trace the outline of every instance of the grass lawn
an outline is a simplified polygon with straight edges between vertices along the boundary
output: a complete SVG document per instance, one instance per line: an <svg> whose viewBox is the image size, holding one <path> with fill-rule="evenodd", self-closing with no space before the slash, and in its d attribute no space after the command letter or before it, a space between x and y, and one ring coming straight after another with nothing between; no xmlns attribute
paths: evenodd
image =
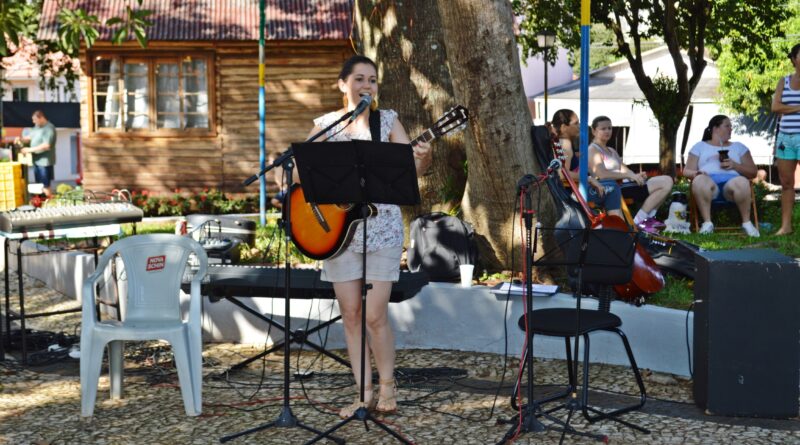
<svg viewBox="0 0 800 445"><path fill-rule="evenodd" d="M752 238L745 236L741 230L725 232L721 231L708 235L702 235L694 233L686 235L674 234L668 234L673 238L683 240L701 247L706 250L730 250L746 248L757 248L772 249L793 258L800 258L800 203L795 205L793 215L793 226L795 230L792 234L784 236L777 236L773 235L780 225L780 203L776 201L762 201L759 212L759 221L761 225L761 238ZM693 281L667 274L667 283L664 289L648 298L648 303L678 309L688 309L693 299ZM739 225L738 213L734 209L721 217L720 225Z"/></svg>

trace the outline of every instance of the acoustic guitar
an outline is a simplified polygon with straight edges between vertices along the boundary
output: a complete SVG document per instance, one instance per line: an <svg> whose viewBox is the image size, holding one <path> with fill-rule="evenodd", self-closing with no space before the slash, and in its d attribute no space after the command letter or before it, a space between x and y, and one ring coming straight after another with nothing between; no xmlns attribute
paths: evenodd
<svg viewBox="0 0 800 445"><path fill-rule="evenodd" d="M290 199L291 225L290 238L301 253L310 258L320 260L332 258L342 253L354 235L357 223L363 219L359 206L351 204L316 204L307 202L299 184L293 184L286 199ZM439 118L434 125L426 130L419 136L411 141L411 145L421 142L429 142L446 134L463 129L469 118L467 109L459 105L450 109ZM377 209L370 205L368 217L375 216Z"/></svg>

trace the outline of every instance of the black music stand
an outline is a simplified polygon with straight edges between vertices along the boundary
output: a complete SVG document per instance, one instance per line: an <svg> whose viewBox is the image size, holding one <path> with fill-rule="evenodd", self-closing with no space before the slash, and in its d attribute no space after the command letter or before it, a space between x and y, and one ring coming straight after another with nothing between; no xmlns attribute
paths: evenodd
<svg viewBox="0 0 800 445"><path fill-rule="evenodd" d="M347 142L332 142L324 144L293 144L303 191L307 201L319 204L354 203L360 207L362 217L365 221L369 214L368 205L372 203L403 205L417 205L420 199L413 153L410 145L355 140ZM367 225L362 223L362 256L361 361L360 402L365 403L365 364L367 292L372 286L366 282L367 254ZM370 412L362 406L351 415L307 443L312 444L326 437L353 420L363 421L368 431L367 421L371 421L402 443L411 444L406 439L374 418Z"/></svg>
<svg viewBox="0 0 800 445"><path fill-rule="evenodd" d="M616 328L611 324L619 319L606 311L610 301L600 301L601 311L591 311L581 308L584 283L605 285L629 282L639 233L604 229L578 228L546 228L536 227L536 239L541 236L555 240L557 246L535 261L528 262L533 266L566 266L573 281L573 294L576 299L576 309L544 309L533 311L530 297L526 311L527 316L520 319L520 327L524 327L528 335L524 363L528 369L527 404L521 407L516 419L522 416L522 422L511 420L514 425L497 444L503 444L519 433L539 432L551 427L542 425L536 418L542 416L555 423L562 433L562 441L565 433L592 438L601 441L607 441L607 436L577 431L568 423L576 410L587 411L588 374L584 371L583 396L578 399L575 379L578 373L579 338L595 330L606 330L606 322L610 331ZM563 336L569 346L569 337L575 337L574 358L567 345L567 357L569 385L564 393L541 400L535 400L533 393L533 332L544 335ZM569 400L557 407L542 411L541 404L568 396ZM554 418L550 413L563 408L569 410L566 421ZM584 368L588 367L588 344L584 351ZM630 427L647 431L618 419L614 419ZM608 319L596 319L597 313L606 314ZM581 325L581 315L588 319ZM534 323L534 317L537 313L541 316ZM596 328L586 326L597 324Z"/></svg>
<svg viewBox="0 0 800 445"><path fill-rule="evenodd" d="M293 413L289 402L290 398L290 363L289 359L292 334L291 327L290 297L291 281L291 265L289 251L289 234L291 234L291 199L284 199L284 214L283 227L285 235L285 273L284 278L285 320L283 345L284 347L283 406L278 418L270 422L236 433L221 437L218 441L225 443L238 437L274 427L282 427L289 428L298 427L320 435L325 433L300 422ZM282 166L288 184L293 184L293 173L295 164L293 149L289 149L257 174L252 176L243 182L245 186L250 184L276 166ZM306 143L313 141L338 124L351 116L354 112L347 112L340 118L308 139ZM343 439L325 435L331 440L341 445L345 443Z"/></svg>

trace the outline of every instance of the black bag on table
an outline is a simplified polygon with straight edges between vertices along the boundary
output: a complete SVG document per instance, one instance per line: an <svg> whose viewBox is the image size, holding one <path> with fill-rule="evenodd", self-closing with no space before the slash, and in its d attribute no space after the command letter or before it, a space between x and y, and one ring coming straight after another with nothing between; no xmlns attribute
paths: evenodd
<svg viewBox="0 0 800 445"><path fill-rule="evenodd" d="M407 261L409 269L413 272L424 271L429 277L430 281L458 281L460 277L459 266L463 264L471 264L475 265L478 259L478 251L473 227L468 223L456 217L441 213L431 213L418 216L411 222L409 232L410 239L407 254Z"/></svg>

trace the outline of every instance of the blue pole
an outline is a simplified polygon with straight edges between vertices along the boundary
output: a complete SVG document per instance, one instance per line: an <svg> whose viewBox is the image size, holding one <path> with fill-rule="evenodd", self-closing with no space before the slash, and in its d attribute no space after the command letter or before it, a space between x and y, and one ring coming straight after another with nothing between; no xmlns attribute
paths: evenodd
<svg viewBox="0 0 800 445"><path fill-rule="evenodd" d="M588 112L589 90L589 62L590 26L590 0L582 0L581 17L581 61L580 84L580 149L579 168L580 192L587 199L588 183L588 142L589 134L588 129L589 119Z"/></svg>
<svg viewBox="0 0 800 445"><path fill-rule="evenodd" d="M265 101L265 67L264 63L265 53L265 0L259 0L260 13L259 22L259 155L259 171L263 171L266 167L266 136ZM261 175L259 185L259 193L260 225L266 225L266 200L267 196L266 187L266 175Z"/></svg>

